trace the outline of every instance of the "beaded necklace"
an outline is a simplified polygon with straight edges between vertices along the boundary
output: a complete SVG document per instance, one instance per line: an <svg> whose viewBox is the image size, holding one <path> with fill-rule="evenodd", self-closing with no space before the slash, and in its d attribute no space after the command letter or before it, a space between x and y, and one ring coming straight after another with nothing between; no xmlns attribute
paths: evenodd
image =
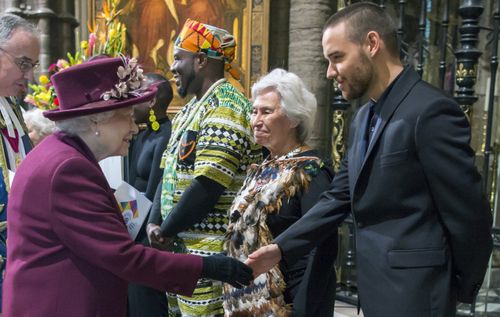
<svg viewBox="0 0 500 317"><path fill-rule="evenodd" d="M279 156L278 155L272 156L271 154L265 159L264 163L271 161L288 159L293 157L300 153L304 150L308 148L307 146L301 144L297 147L293 149L287 153L283 155Z"/></svg>

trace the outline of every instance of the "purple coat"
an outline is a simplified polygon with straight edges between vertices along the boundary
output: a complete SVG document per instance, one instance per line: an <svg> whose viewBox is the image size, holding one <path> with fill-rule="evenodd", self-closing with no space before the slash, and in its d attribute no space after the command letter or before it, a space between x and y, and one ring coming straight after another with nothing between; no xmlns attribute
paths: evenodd
<svg viewBox="0 0 500 317"><path fill-rule="evenodd" d="M135 244L130 238L114 196L94 156L80 138L58 133L48 137L30 152L17 171L9 199L8 214L8 258L3 300L5 317L64 317L117 316L122 317L126 315L127 281L143 284L158 289L191 296L202 269L202 258L190 255L176 255Z"/></svg>

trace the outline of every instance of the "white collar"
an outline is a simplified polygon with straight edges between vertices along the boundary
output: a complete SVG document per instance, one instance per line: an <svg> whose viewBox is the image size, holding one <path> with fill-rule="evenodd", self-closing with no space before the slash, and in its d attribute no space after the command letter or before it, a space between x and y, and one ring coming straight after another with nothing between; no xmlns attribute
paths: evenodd
<svg viewBox="0 0 500 317"><path fill-rule="evenodd" d="M19 139L25 134L20 122L13 110L11 105L7 101L6 97L0 97L0 112L3 118L6 125L7 130L9 137L14 138L15 136L14 127L18 131Z"/></svg>

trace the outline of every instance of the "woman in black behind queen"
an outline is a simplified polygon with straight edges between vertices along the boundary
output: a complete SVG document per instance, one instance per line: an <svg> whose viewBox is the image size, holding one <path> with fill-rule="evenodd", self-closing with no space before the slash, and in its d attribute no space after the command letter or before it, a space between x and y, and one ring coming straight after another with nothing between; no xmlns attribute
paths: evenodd
<svg viewBox="0 0 500 317"><path fill-rule="evenodd" d="M171 133L171 122L165 113L173 97L173 91L167 79L161 75L154 73L146 73L145 77L147 82L158 87L154 103L151 107L134 107L135 120L137 124L146 124L146 128L137 134L130 147L128 159L128 174L126 178L127 182L141 192L152 202L163 172L160 167L160 163L163 152L167 146ZM164 292L134 283L129 283L128 292L128 317L152 316L157 317L168 317L168 308L166 294ZM134 241L150 247L146 232L146 220Z"/></svg>
<svg viewBox="0 0 500 317"><path fill-rule="evenodd" d="M146 124L146 128L140 131L134 139L129 152L128 179L129 183L142 193L151 201L153 200L157 187L162 175L162 171L160 167L161 156L168 144L171 132L171 122L166 114L167 109L173 97L172 89L166 78L161 75L154 73L149 73L145 75L147 81L157 87L157 93L155 97L155 101L152 107L136 107L134 113L137 124Z"/></svg>

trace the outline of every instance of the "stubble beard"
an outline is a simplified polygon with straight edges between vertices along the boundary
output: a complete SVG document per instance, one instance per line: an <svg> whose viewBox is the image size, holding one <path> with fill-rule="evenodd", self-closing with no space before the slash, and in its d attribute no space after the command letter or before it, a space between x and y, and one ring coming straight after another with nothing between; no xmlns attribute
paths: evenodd
<svg viewBox="0 0 500 317"><path fill-rule="evenodd" d="M359 65L355 69L352 75L351 83L349 84L350 92L344 96L346 100L352 100L360 98L364 96L367 92L371 83L373 78L373 74L374 70L370 60L361 52L361 59Z"/></svg>
<svg viewBox="0 0 500 317"><path fill-rule="evenodd" d="M194 65L193 66L191 69L187 79L186 80L185 85L182 86L181 89L178 90L179 95L183 98L185 98L186 97L188 93L188 89L195 78Z"/></svg>

